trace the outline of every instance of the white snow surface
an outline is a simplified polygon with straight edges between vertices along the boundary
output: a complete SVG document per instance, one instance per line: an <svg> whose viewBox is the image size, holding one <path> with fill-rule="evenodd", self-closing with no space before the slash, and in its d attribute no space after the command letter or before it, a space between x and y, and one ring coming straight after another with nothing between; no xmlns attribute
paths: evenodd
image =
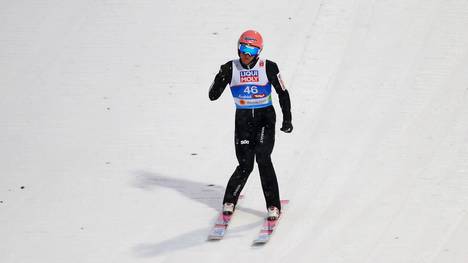
<svg viewBox="0 0 468 263"><path fill-rule="evenodd" d="M294 1L83 0L2 0L0 14L0 263L237 262L404 263L468 263L468 53L468 0L323 0ZM261 56L277 62L291 96L294 130L290 135L278 131L282 117L276 94L274 98L278 117L276 144L272 157L278 177L282 198L291 200L277 231L266 247L252 247L251 243L259 231L266 211L256 168L244 189L245 196L223 241L207 243L206 238L220 208L225 186L236 165L233 141L234 104L227 88L219 101L209 102L208 89L221 64L237 57L236 42L241 32L251 28L261 31L266 45Z"/></svg>

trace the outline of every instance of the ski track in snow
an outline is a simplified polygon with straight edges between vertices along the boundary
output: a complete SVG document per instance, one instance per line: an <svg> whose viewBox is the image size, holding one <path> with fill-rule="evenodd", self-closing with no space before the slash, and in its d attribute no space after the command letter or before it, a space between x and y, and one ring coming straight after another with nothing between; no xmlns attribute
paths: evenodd
<svg viewBox="0 0 468 263"><path fill-rule="evenodd" d="M152 1L136 0L74 1L35 0L5 2L0 11L0 160L0 235L4 239L0 248L0 261L5 263L54 262L222 262L421 263L466 263L468 254L464 244L468 241L468 83L468 2L463 0L385 0L239 1ZM261 31L265 40L264 57L277 62L291 95L294 130L291 135L278 132L273 157L283 199L290 199L291 203L271 241L264 247L251 247L266 214L257 169L253 172L244 190L245 197L223 241L207 243L206 238L216 218L226 183L236 164L233 141L234 107L228 88L218 101L210 102L207 95L209 86L220 65L236 57L235 44L240 32L251 28ZM279 124L281 120L279 103L275 102Z"/></svg>

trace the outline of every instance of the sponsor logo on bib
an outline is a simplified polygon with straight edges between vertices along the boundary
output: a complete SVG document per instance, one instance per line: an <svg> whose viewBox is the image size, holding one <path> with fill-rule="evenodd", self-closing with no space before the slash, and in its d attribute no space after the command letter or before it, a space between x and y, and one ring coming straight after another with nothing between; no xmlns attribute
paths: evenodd
<svg viewBox="0 0 468 263"><path fill-rule="evenodd" d="M241 83L252 82L258 82L259 80L259 75L258 70L251 70L249 71L240 71L240 81Z"/></svg>

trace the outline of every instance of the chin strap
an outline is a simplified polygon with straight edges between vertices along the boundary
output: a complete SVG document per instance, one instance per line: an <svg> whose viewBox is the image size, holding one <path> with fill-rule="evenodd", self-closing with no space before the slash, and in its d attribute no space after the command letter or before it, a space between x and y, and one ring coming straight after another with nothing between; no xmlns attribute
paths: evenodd
<svg viewBox="0 0 468 263"><path fill-rule="evenodd" d="M257 56L255 56L251 62L247 65L243 63L241 59L239 60L241 64L244 68L249 69L253 68L257 62L259 58L258 54ZM239 53L239 57L240 59L240 55Z"/></svg>

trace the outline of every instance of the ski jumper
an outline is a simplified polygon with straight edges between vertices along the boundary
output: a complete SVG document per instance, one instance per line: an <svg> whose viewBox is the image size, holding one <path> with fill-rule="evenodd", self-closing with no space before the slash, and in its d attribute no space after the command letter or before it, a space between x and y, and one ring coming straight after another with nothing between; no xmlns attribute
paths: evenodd
<svg viewBox="0 0 468 263"><path fill-rule="evenodd" d="M256 161L259 170L262 187L267 207L274 206L281 210L279 190L276 174L271 159L275 138L276 113L272 104L272 87L274 87L279 96L284 120L291 121L290 103L289 94L282 83L277 65L273 62L257 58L248 66L242 64L239 59L230 61L222 66L210 89L209 96L212 101L220 97L227 84L229 84L236 108L235 121L235 132L234 136L235 148L238 165L228 182L223 200L223 204L227 202L236 204Z"/></svg>

